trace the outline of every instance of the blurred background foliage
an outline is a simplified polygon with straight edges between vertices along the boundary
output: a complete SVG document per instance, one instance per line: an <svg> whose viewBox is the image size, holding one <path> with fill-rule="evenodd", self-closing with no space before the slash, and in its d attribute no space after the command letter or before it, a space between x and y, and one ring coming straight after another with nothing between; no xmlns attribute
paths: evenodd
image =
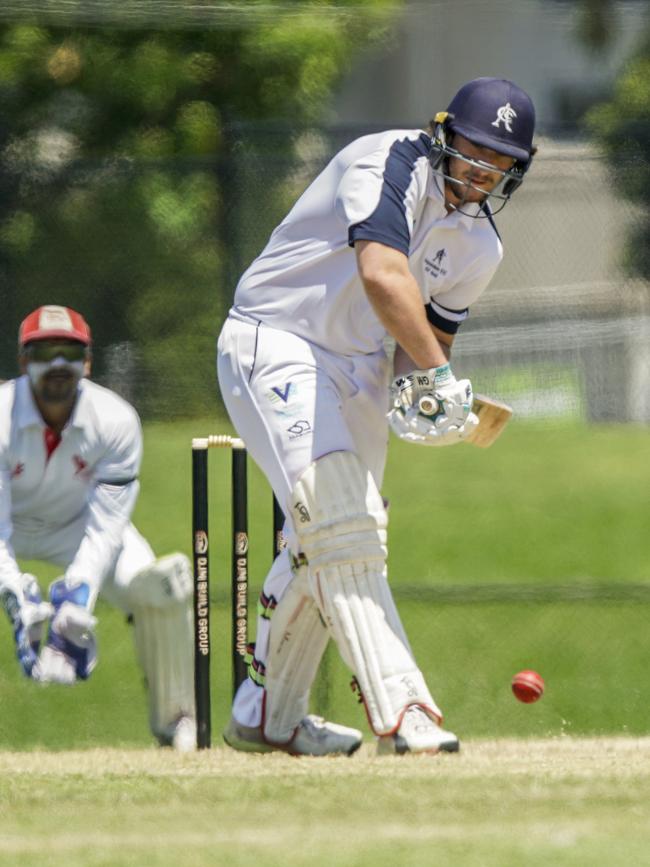
<svg viewBox="0 0 650 867"><path fill-rule="evenodd" d="M14 375L17 323L31 309L41 303L67 303L85 312L96 334L96 377L131 400L146 419L142 492L134 519L159 554L190 543L188 447L192 435L230 430L224 417L215 414L214 341L239 275L299 193L338 147L373 129L424 123L430 115L408 109L407 92L441 108L456 85L478 74L506 75L530 89L539 107L539 153L528 178L498 222L508 251L501 269L454 346L458 367L485 391L512 402L517 420L492 450L415 450L392 442L385 490L391 501L391 581L416 654L453 726L469 737L647 731L644 654L648 598L647 490L650 407L650 220L650 43L646 0L239 0L1 0L0 25L0 378ZM101 663L83 694L32 690L18 670L8 632L0 643L0 707L0 744L6 747L149 743L143 691L126 623L104 606L100 614ZM214 545L215 734L228 717L228 495L226 457L211 457L211 514ZM269 564L270 492L251 461L251 603ZM347 674L330 650L318 685L316 709L347 723L365 725L350 698ZM550 688L535 710L515 704L507 685L514 670L539 667ZM38 568L43 588L56 571Z"/></svg>
<svg viewBox="0 0 650 867"><path fill-rule="evenodd" d="M3 0L0 15L0 379L14 375L17 325L28 311L42 303L64 303L84 311L95 332L95 377L133 402L145 418L173 418L211 414L218 402L214 371L215 339L241 273L262 247L268 234L334 151L357 136L381 128L422 124L431 115L406 116L406 90L446 99L453 75L502 74L516 78L530 67L531 91L544 107L539 113L540 152L530 178L499 222L509 252L483 304L469 324L504 327L520 324L515 303L523 290L545 301L539 320L573 329L569 341L562 332L546 350L549 357L576 343L576 327L604 315L590 291L613 299L607 315L622 316L619 300L625 292L637 329L647 328L650 267L650 31L646 22L636 30L632 57L619 39L639 3L610 0L523 0L516 8L527 25L503 45L497 40L514 7L511 0L493 3L410 0L194 0ZM618 407L604 417L650 419L650 398L646 398L650 359L643 356L634 371L614 374L629 383L634 412ZM558 22L545 33L555 73L547 82L532 61L516 72L519 54L530 49L540 26L547 20ZM356 107L375 106L362 117L350 111L341 123L335 104L352 90L362 95ZM573 82L569 73L582 51L594 73ZM396 123L371 122L381 103L400 113ZM597 406L604 406L613 391L599 372ZM615 348L618 360L636 355L645 337L635 334L633 350ZM474 21L477 43L463 35L464 21ZM601 353L598 329L582 341ZM575 289L575 323L568 320L566 307ZM491 357L482 367L486 390ZM494 363L500 370L509 362L501 354ZM409 40L398 28L410 21ZM609 173L599 171L604 153ZM499 308L500 290L508 300ZM526 370L537 360L525 357Z"/></svg>
<svg viewBox="0 0 650 867"><path fill-rule="evenodd" d="M645 219L638 220L626 239L624 259L629 272L646 280L650 279L650 28L645 33L640 49L625 65L615 84L614 91L609 100L593 107L586 115L586 123L592 135L605 151L612 179L616 189L645 213Z"/></svg>
<svg viewBox="0 0 650 867"><path fill-rule="evenodd" d="M266 1L263 16L246 17L259 3L230 3L230 16L214 28L163 29L152 30L128 16L148 10L146 4L124 2L106 25L99 14L115 3L96 7L91 26L79 25L79 14L66 26L58 3L56 25L47 22L48 4L41 4L38 23L25 17L0 25L0 294L4 326L0 347L0 376L10 377L15 371L15 337L20 319L36 305L59 302L81 310L92 325L97 348L94 375L113 386L122 374L124 392L146 417L203 413L215 402L214 341L224 310L233 295L236 267L229 266L232 152L237 126L250 121L290 122L294 131L324 119L331 93L360 49L382 39L399 0L354 0L295 5L290 15L284 3ZM63 11L82 11L89 4L70 3ZM275 190L262 189L257 207ZM264 150L264 139L248 146ZM344 14L353 4L357 15ZM279 143L290 151L292 140Z"/></svg>

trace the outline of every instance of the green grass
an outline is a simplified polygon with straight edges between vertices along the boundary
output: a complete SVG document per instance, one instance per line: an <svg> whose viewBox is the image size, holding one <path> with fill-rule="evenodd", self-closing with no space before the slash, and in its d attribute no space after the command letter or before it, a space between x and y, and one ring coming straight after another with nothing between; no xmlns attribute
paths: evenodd
<svg viewBox="0 0 650 867"><path fill-rule="evenodd" d="M432 450L392 443L384 493L391 499L390 577L418 661L463 748L458 756L376 759L370 737L353 759L316 760L237 754L220 746L220 731L228 715L230 690L229 627L225 601L229 579L229 466L227 452L210 452L213 616L213 750L185 757L153 748L147 727L145 695L125 618L99 602L100 664L90 680L71 689L37 686L20 676L7 626L0 640L0 866L11 867L37 863L43 867L328 867L429 867L432 863L460 867L583 867L587 865L650 865L650 744L647 735L646 663L648 603L598 598L597 591L650 583L647 537L647 492L650 488L647 432L640 428L515 425L489 452L468 448ZM160 554L178 548L190 553L190 437L228 428L206 421L145 426L146 452L135 522ZM349 674L330 646L314 691L314 709L368 730L362 712L348 688ZM270 493L257 468L250 467L253 584L258 588L271 557ZM508 688L513 673L531 666L546 677L546 694L534 705L518 704ZM597 597L583 601L567 599L566 586L590 587ZM32 564L44 584L56 574L50 567ZM541 590L542 601L527 602L522 592ZM455 601L444 589L467 588ZM495 584L486 598L478 590Z"/></svg>
<svg viewBox="0 0 650 867"><path fill-rule="evenodd" d="M650 482L650 446L645 426L513 423L500 440L488 450L462 446L440 449L420 448L392 440L383 493L390 501L390 562L392 586L410 585L506 583L519 584L590 582L650 582L647 511ZM190 547L190 443L192 436L230 430L228 424L206 421L149 424L145 429L145 458L142 475L142 491L135 515L136 523L158 551ZM252 574L262 576L268 564L271 534L269 524L270 494L261 473L250 463ZM230 461L227 451L210 451L211 517L218 542L227 545Z"/></svg>
<svg viewBox="0 0 650 867"><path fill-rule="evenodd" d="M469 741L459 755L377 759L369 748L349 759L294 759L278 754L254 757L221 750L184 757L152 750L61 753L0 753L0 864L7 867L36 863L45 867L202 867L208 865L235 867L378 867L448 865L467 867L527 867L650 864L650 742L623 738L586 740L565 737L549 740Z"/></svg>
<svg viewBox="0 0 650 867"><path fill-rule="evenodd" d="M494 584L515 590L519 587L650 584L646 512L650 477L646 429L629 426L596 427L516 423L490 451L461 446L453 449L423 449L392 442L384 492L390 499L390 576L416 656L451 727L464 737L543 736L647 731L645 654L638 649L647 645L648 604L630 601L482 602L466 594L466 602L434 601L429 589ZM0 749L60 749L106 745L149 745L142 677L135 663L130 630L119 613L99 603L100 664L90 680L71 689L39 687L20 676L7 625L0 632ZM228 430L222 423L206 421L147 424L141 494L134 521L160 554L177 548L188 552L191 537L190 446L191 436ZM228 712L230 688L229 629L224 603L229 581L229 455L215 450L210 453L213 613L213 665L215 742ZM254 588L258 588L271 557L270 492L258 469L250 466L251 566ZM330 675L319 680L314 695L315 708L365 728L365 721L348 688L349 674L330 650L325 665ZM519 705L508 691L511 675L525 667L537 668L547 680L547 694L534 706ZM44 585L57 574L49 566L31 564Z"/></svg>
<svg viewBox="0 0 650 867"><path fill-rule="evenodd" d="M396 442L391 447L384 492L392 501L390 542L393 583L492 583L648 582L650 578L647 507L650 488L650 445L645 427L514 423L489 451L463 446L444 449L420 449Z"/></svg>
<svg viewBox="0 0 650 867"><path fill-rule="evenodd" d="M401 602L399 608L416 657L435 698L444 713L447 726L464 737L518 736L552 737L567 734L648 733L646 654L638 650L647 644L648 606L631 603L524 603L440 605ZM315 694L317 711L364 729L364 715L359 707L354 714L350 706L349 673L330 646L326 663L330 669L328 678L319 680ZM513 696L509 681L517 671L528 668L539 670L546 682L544 697L533 705L520 704Z"/></svg>

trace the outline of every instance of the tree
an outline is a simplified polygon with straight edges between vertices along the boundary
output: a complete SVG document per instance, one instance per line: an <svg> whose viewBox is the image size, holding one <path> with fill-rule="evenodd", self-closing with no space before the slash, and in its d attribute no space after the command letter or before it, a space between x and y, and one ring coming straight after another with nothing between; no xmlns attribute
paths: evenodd
<svg viewBox="0 0 650 867"><path fill-rule="evenodd" d="M638 50L625 66L618 78L611 99L593 108L587 115L586 121L593 136L605 151L615 189L641 208L642 213L628 235L625 252L625 264L629 272L650 281L650 180L650 29L645 35Z"/></svg>
<svg viewBox="0 0 650 867"><path fill-rule="evenodd" d="M145 415L201 413L215 402L214 339L233 288L227 267L229 235L230 129L240 121L277 119L298 126L323 120L333 90L360 49L382 37L399 0L317 0L288 4L277 1L228 3L228 14L219 11L223 4L178 2L175 17L158 19L159 29L150 29L149 5L132 0L95 4L83 2L60 4L44 0L37 21L16 11L17 20L0 26L0 292L5 334L0 350L0 375L12 373L17 324L30 309L46 302L78 307L92 323L96 345L96 371L106 374L109 367L128 366L135 350L140 388L134 397Z"/></svg>

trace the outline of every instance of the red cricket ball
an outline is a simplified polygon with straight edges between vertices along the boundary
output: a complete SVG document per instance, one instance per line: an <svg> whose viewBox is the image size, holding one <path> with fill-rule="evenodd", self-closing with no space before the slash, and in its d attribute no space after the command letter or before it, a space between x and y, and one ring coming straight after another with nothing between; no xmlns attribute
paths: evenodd
<svg viewBox="0 0 650 867"><path fill-rule="evenodd" d="M536 672L532 670L522 670L513 677L511 684L512 690L516 698L520 701L526 703L532 703L538 700L543 694L545 685L542 677Z"/></svg>

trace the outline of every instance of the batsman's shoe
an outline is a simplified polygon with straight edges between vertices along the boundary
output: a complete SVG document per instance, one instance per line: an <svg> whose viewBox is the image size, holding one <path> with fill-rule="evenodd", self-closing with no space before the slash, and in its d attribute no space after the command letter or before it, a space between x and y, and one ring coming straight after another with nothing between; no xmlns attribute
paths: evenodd
<svg viewBox="0 0 650 867"><path fill-rule="evenodd" d="M235 750L262 753L277 751L283 751L295 756L307 756L352 755L362 744L362 733L358 730L326 721L322 717L307 715L299 724L291 740L286 744L275 744L267 742L264 738L261 727L248 727L239 723L232 717L223 735L224 741Z"/></svg>
<svg viewBox="0 0 650 867"><path fill-rule="evenodd" d="M422 753L435 754L439 752L458 752L460 747L458 739L456 735L443 729L419 706L413 705L406 710L396 734L379 737L377 747L377 755L400 755L408 753Z"/></svg>

